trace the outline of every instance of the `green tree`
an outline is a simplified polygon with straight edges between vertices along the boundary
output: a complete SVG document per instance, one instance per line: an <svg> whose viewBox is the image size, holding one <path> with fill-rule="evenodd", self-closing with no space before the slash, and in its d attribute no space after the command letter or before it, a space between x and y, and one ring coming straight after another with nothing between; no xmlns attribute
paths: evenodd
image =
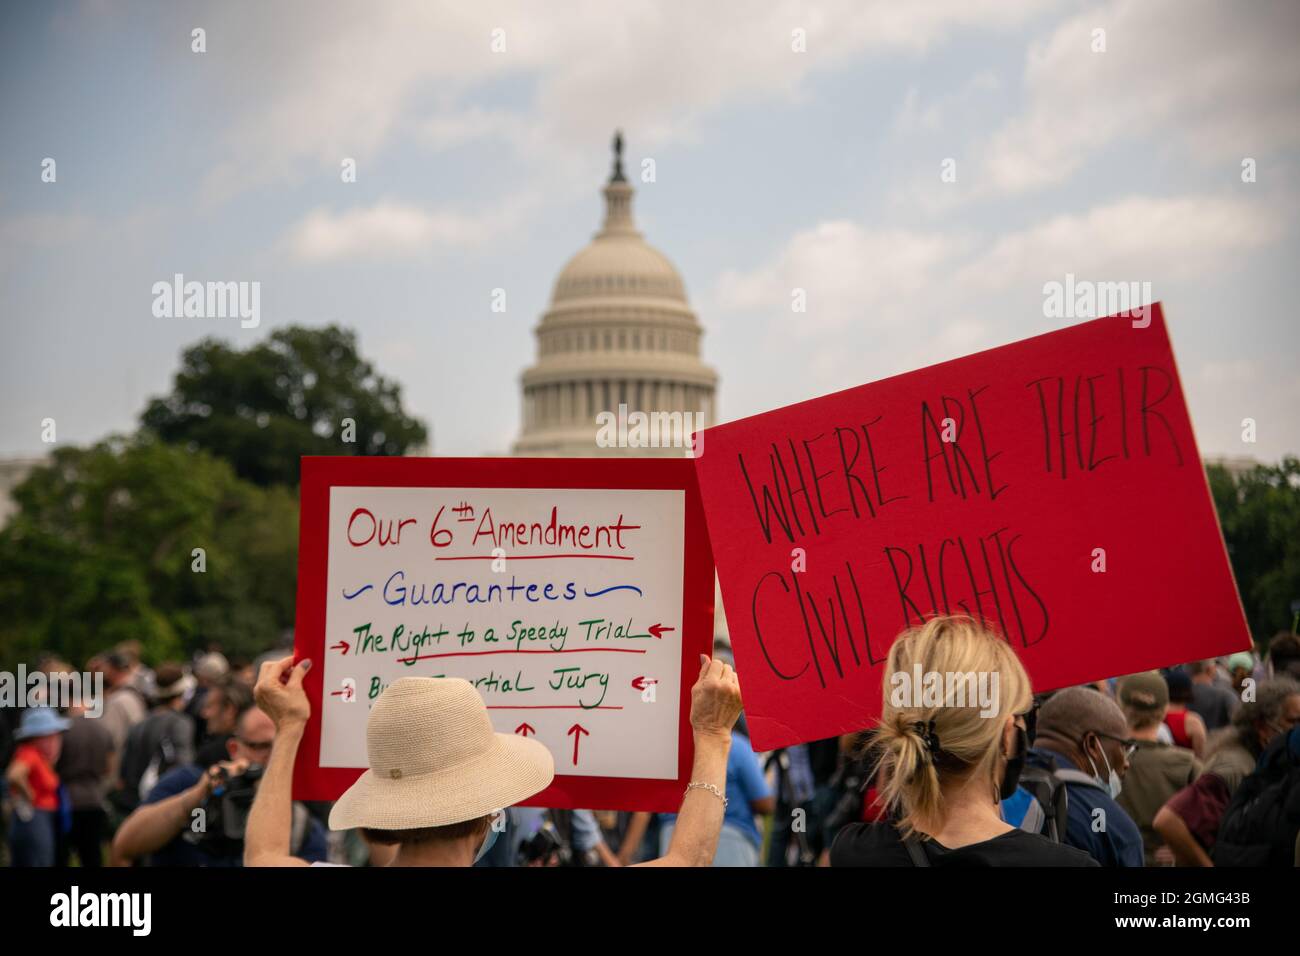
<svg viewBox="0 0 1300 956"><path fill-rule="evenodd" d="M0 622L0 663L31 662L40 650L54 650L77 664L127 638L139 638L149 661L176 657L218 640L228 653L251 657L270 646L293 623L296 573L297 506L294 494L285 488L263 489L237 478L228 464L207 454L160 443L147 436L111 439L89 448L60 448L13 491L17 511L0 534L0 605L7 610ZM195 571L195 549L203 549L204 571Z"/></svg>
<svg viewBox="0 0 1300 956"><path fill-rule="evenodd" d="M266 340L241 352L216 339L205 339L184 352L171 395L151 401L141 417L142 425L165 441L207 451L230 462L238 476L259 485L297 486L300 457L304 455L400 455L426 442L426 426L403 412L398 385L382 376L358 354L355 333L333 326L313 330L297 326L278 329ZM354 435L345 434L345 419L353 421Z"/></svg>
<svg viewBox="0 0 1300 956"><path fill-rule="evenodd" d="M1278 466L1261 465L1235 478L1220 465L1207 468L1212 493L1251 629L1256 637L1266 640L1279 630L1292 630L1291 602L1300 600L1300 459L1286 456Z"/></svg>

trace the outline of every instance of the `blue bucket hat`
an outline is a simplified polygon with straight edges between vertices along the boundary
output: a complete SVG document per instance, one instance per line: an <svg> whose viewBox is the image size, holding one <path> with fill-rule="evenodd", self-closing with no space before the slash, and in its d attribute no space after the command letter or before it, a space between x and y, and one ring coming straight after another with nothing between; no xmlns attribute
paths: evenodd
<svg viewBox="0 0 1300 956"><path fill-rule="evenodd" d="M29 708L23 712L19 729L14 736L15 741L19 741L46 736L66 731L71 725L70 721L58 715L57 712L48 707Z"/></svg>

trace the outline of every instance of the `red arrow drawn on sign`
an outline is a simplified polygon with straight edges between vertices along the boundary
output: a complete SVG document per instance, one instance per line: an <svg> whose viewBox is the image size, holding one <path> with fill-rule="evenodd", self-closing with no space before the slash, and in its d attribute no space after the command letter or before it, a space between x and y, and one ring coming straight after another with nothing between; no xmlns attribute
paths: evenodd
<svg viewBox="0 0 1300 956"><path fill-rule="evenodd" d="M575 723L566 733L574 735L574 748L573 763L575 767L578 762L579 743L582 735L591 735L586 729Z"/></svg>
<svg viewBox="0 0 1300 956"><path fill-rule="evenodd" d="M331 645L331 648L336 650L341 649L343 654L346 655L350 649L350 645L344 640L340 639L335 645Z"/></svg>
<svg viewBox="0 0 1300 956"><path fill-rule="evenodd" d="M347 692L342 690L330 692L330 696L346 696Z"/></svg>
<svg viewBox="0 0 1300 956"><path fill-rule="evenodd" d="M537 730L525 722L519 725L514 731L514 733L527 737L531 733L535 734Z"/></svg>
<svg viewBox="0 0 1300 956"><path fill-rule="evenodd" d="M639 676L631 682L631 686L639 691L643 691L649 686L657 684L657 680L655 679Z"/></svg>
<svg viewBox="0 0 1300 956"><path fill-rule="evenodd" d="M662 633L669 631L674 631L676 628L666 627L658 623L648 628L649 633L657 639L662 639Z"/></svg>

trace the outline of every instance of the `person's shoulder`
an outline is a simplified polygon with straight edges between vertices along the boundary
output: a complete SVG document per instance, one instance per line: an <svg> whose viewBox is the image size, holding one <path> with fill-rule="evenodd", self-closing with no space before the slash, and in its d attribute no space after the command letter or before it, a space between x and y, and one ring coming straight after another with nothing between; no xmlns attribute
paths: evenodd
<svg viewBox="0 0 1300 956"><path fill-rule="evenodd" d="M45 761L39 750L27 741L18 744L12 757L13 762L21 763L29 767L37 767L45 765Z"/></svg>
<svg viewBox="0 0 1300 956"><path fill-rule="evenodd" d="M160 777L143 801L145 804L153 803L182 792L197 784L202 777L204 769L195 764L185 764L169 770Z"/></svg>
<svg viewBox="0 0 1300 956"><path fill-rule="evenodd" d="M1090 854L1077 848L1055 842L1044 835L1017 829L1007 834L1006 839L1013 844L1017 855L1023 857L1023 865L1051 867L1096 867L1100 865Z"/></svg>
<svg viewBox="0 0 1300 956"><path fill-rule="evenodd" d="M898 831L892 824L885 822L849 824L840 830L832 844L829 863L832 867L885 866L900 865L911 862Z"/></svg>
<svg viewBox="0 0 1300 956"><path fill-rule="evenodd" d="M1254 768L1256 759L1247 749L1234 742L1226 742L1208 757L1204 766L1204 773L1214 773L1225 778L1248 775Z"/></svg>

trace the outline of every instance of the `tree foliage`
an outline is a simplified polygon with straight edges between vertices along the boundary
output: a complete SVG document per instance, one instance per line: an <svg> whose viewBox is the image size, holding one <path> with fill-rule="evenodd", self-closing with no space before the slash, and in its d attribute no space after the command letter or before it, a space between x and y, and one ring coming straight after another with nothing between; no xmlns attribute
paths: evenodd
<svg viewBox="0 0 1300 956"><path fill-rule="evenodd" d="M186 350L171 395L151 400L141 418L142 425L165 441L207 451L230 462L238 476L261 486L296 486L299 479L299 457L305 455L401 455L427 441L425 425L402 410L399 386L381 375L359 355L354 332L331 326L317 329L290 327L277 330L267 339L242 351L216 339L206 339ZM354 436L345 435L347 419L354 423Z"/></svg>
<svg viewBox="0 0 1300 956"><path fill-rule="evenodd" d="M1278 631L1293 629L1292 603L1300 599L1300 458L1286 457L1277 466L1261 465L1235 478L1220 465L1207 468L1212 493L1251 630L1256 637L1266 640Z"/></svg>
<svg viewBox="0 0 1300 956"><path fill-rule="evenodd" d="M0 622L0 658L7 667L22 659L31 663L42 649L55 651L79 666L90 656L130 637L142 641L147 660L171 659L217 640L228 653L252 656L271 646L293 622L296 577L297 505L294 493L282 488L263 489L237 478L230 465L207 454L172 446L144 437L111 439L89 448L62 448L13 491L18 509L0 535L0 605L7 610ZM203 549L204 571L194 571L196 548Z"/></svg>

